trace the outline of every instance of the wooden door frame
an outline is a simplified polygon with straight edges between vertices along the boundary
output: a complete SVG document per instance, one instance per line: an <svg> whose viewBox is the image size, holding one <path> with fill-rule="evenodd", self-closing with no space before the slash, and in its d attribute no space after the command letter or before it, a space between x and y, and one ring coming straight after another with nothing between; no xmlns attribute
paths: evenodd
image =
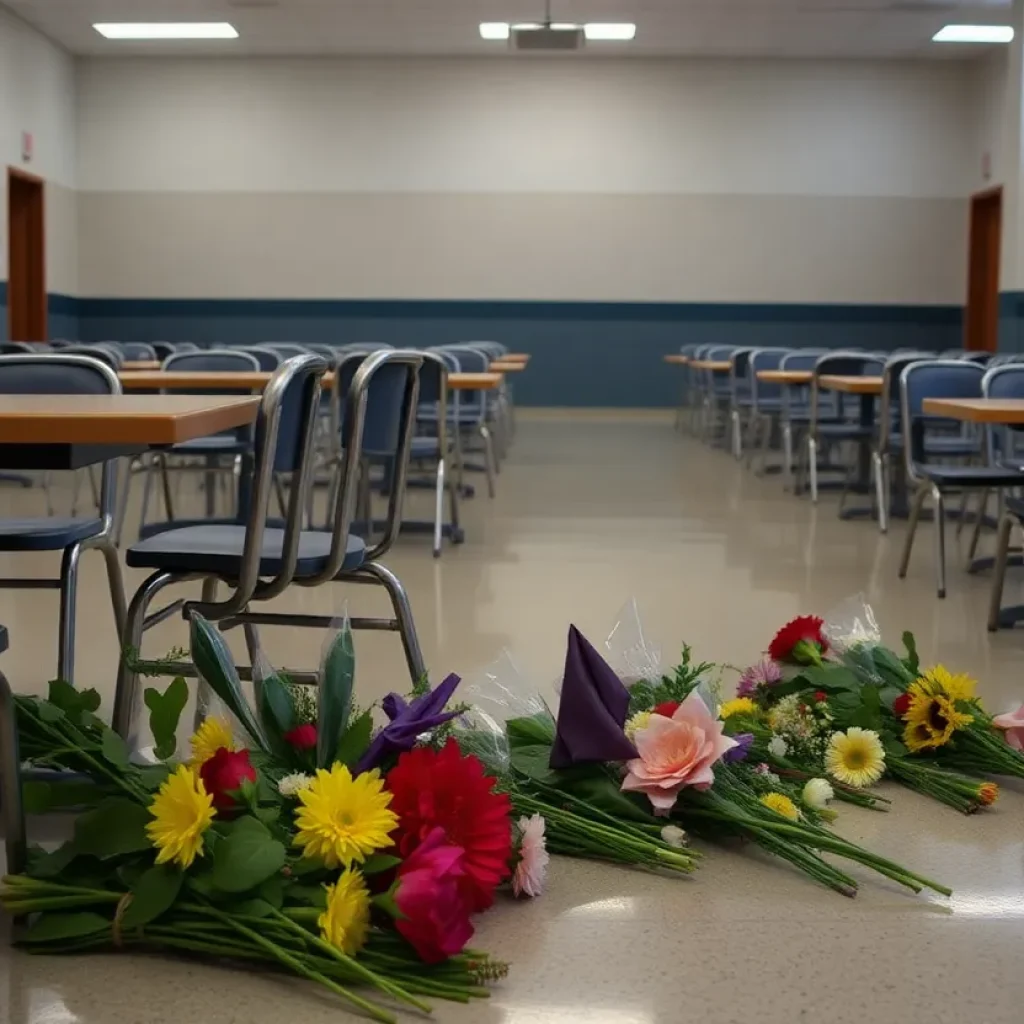
<svg viewBox="0 0 1024 1024"><path fill-rule="evenodd" d="M36 340L45 341L47 336L47 299L46 276L47 255L46 250L46 194L44 178L13 165L7 165L6 195L8 236L7 245L8 267L8 294L7 298L8 326L8 337L13 339L10 285L11 259L11 216L10 199L12 181L18 180L38 187L41 212L41 228L39 240L43 287L38 298L37 321L41 326L41 338Z"/></svg>
<svg viewBox="0 0 1024 1024"><path fill-rule="evenodd" d="M998 319L999 267L1002 227L1003 185L996 185L969 195L967 289L964 311L964 336L963 343L966 348L971 348L972 342L978 342L978 349L984 351L995 351L998 346ZM996 268L996 279L994 283L994 309L995 323L992 337L978 336L983 334L983 328L977 325L977 305L971 301L974 297L975 271L974 258L976 254L977 234L976 224L980 221L979 209L993 200L997 200L999 205L999 220L997 226L999 237L995 248Z"/></svg>

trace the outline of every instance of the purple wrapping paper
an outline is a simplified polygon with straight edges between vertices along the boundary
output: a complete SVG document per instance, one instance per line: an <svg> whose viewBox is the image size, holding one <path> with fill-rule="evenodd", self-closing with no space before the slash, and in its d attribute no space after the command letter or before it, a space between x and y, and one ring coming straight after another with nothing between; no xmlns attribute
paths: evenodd
<svg viewBox="0 0 1024 1024"><path fill-rule="evenodd" d="M612 669L573 625L569 629L564 674L556 728L556 737L549 763L552 768L565 768L581 763L624 761L637 756L637 751L623 732L628 711L629 693Z"/></svg>

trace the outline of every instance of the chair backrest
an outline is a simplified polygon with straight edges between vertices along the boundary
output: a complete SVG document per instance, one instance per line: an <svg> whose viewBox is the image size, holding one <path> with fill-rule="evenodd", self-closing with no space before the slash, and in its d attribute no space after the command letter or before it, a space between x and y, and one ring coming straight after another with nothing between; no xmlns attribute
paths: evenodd
<svg viewBox="0 0 1024 1024"><path fill-rule="evenodd" d="M981 383L985 372L984 367L970 361L937 359L915 362L904 368L900 377L901 420L904 437L904 450L908 477L916 482L921 478L918 469L925 461L925 425L956 422L924 414L923 403L926 398L942 398L953 399L982 397Z"/></svg>
<svg viewBox="0 0 1024 1024"><path fill-rule="evenodd" d="M765 348L751 350L748 363L752 404L756 410L764 400L775 399L781 397L782 385L775 383L758 380L757 374L762 371L780 370L781 362L790 350L784 349Z"/></svg>
<svg viewBox="0 0 1024 1024"><path fill-rule="evenodd" d="M33 343L12 341L8 342L0 343L0 354L12 354L25 352L26 353L34 351L35 347Z"/></svg>
<svg viewBox="0 0 1024 1024"><path fill-rule="evenodd" d="M419 373L418 413L430 413L429 424L432 429L436 429L439 453L443 457L447 455L447 437L449 392L447 379L449 370L449 363L439 352L421 351L422 361ZM454 405L457 412L458 392L453 392Z"/></svg>
<svg viewBox="0 0 1024 1024"><path fill-rule="evenodd" d="M914 363L934 359L933 353L903 350L894 354L886 361L882 376L882 389L878 409L878 421L879 425L878 446L879 453L886 453L890 451L893 432L895 426L894 417L898 421L901 397L899 383L903 369Z"/></svg>
<svg viewBox="0 0 1024 1024"><path fill-rule="evenodd" d="M305 347L308 351L312 352L327 360L328 364L333 363L337 350L332 346L324 344L312 344Z"/></svg>
<svg viewBox="0 0 1024 1024"><path fill-rule="evenodd" d="M982 393L984 397L998 399L1024 399L1024 363L1007 363L994 366L990 363L982 379ZM1015 440L1021 435L1022 427L992 425L987 427L985 438L989 462L994 463L1001 458L1019 457Z"/></svg>
<svg viewBox="0 0 1024 1024"><path fill-rule="evenodd" d="M263 391L256 422L251 503L238 514L246 527L239 575L235 591L226 601L215 603L192 602L186 605L186 612L199 612L213 621L240 612L253 600L266 600L282 592L294 579L307 499L313 480L313 444L320 397L321 380L327 369L327 363L316 355L308 354L287 361L279 367ZM261 580L259 575L274 474L286 471L292 474L288 507L286 511L280 568L274 578Z"/></svg>
<svg viewBox="0 0 1024 1024"><path fill-rule="evenodd" d="M155 354L155 358L162 362L178 349L176 343L160 341L153 341L151 346Z"/></svg>
<svg viewBox="0 0 1024 1024"><path fill-rule="evenodd" d="M964 360L976 363L982 365L987 365L994 357L995 353L987 351L972 350L964 353L962 357Z"/></svg>
<svg viewBox="0 0 1024 1024"><path fill-rule="evenodd" d="M55 349L63 349L77 343L67 339L51 339L49 343L50 348Z"/></svg>
<svg viewBox="0 0 1024 1024"><path fill-rule="evenodd" d="M158 358L153 346L145 343L133 343L129 342L122 345L122 350L126 361L153 361Z"/></svg>
<svg viewBox="0 0 1024 1024"><path fill-rule="evenodd" d="M185 341L183 342L174 343L174 350L178 352L192 352L199 351L200 347L197 343Z"/></svg>
<svg viewBox="0 0 1024 1024"><path fill-rule="evenodd" d="M66 350L60 353L0 355L0 394L95 395L120 394L122 390L120 382L113 368L103 360L85 355L68 354ZM116 458L103 462L101 478L100 514L104 521L104 528L109 530L112 526L115 506Z"/></svg>
<svg viewBox="0 0 1024 1024"><path fill-rule="evenodd" d="M240 349L213 349L204 351L177 351L168 356L163 362L162 370L179 372L251 372L260 370L260 365L256 355Z"/></svg>
<svg viewBox="0 0 1024 1024"><path fill-rule="evenodd" d="M810 430L814 434L821 416L837 417L844 415L846 394L830 389L820 389L819 378L825 375L850 376L881 376L884 369L884 360L876 356L849 350L825 353L818 358L813 367L810 394Z"/></svg>
<svg viewBox="0 0 1024 1024"><path fill-rule="evenodd" d="M285 358L278 352L265 346L251 346L237 350L253 356L256 360L261 371L270 372L275 371ZM334 359L327 359L329 365Z"/></svg>
<svg viewBox="0 0 1024 1024"><path fill-rule="evenodd" d="M108 346L98 344L92 345L75 344L64 347L61 351L62 353L82 355L97 359L115 371L119 371L124 361L122 354Z"/></svg>
<svg viewBox="0 0 1024 1024"><path fill-rule="evenodd" d="M297 343L277 342L268 342L263 344L259 347L269 348L279 353L283 359L309 354L308 347Z"/></svg>

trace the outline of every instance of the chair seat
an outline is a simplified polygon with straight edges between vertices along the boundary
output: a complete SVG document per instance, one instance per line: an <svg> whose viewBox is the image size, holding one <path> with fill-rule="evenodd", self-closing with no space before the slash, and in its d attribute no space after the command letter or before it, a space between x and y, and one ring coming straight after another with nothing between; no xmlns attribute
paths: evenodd
<svg viewBox="0 0 1024 1024"><path fill-rule="evenodd" d="M230 578L237 577L240 566L246 529L242 524L203 524L162 531L131 546L126 553L126 564L131 567L161 569L176 572L205 573ZM329 531L306 530L301 533L296 577L315 575L325 567L330 550L331 536ZM259 572L262 576L276 575L280 570L284 529L268 528L264 533ZM350 535L347 541L343 571L353 571L365 561L366 547L363 539Z"/></svg>
<svg viewBox="0 0 1024 1024"><path fill-rule="evenodd" d="M951 436L925 436L925 452L930 455L963 456L975 455L979 450L979 443L976 439ZM892 450L903 450L903 437L901 433L891 434L889 443Z"/></svg>
<svg viewBox="0 0 1024 1024"><path fill-rule="evenodd" d="M919 472L936 484L966 487L1011 487L1024 485L1024 473L1000 467L970 466L930 466L926 464L917 467Z"/></svg>
<svg viewBox="0 0 1024 1024"><path fill-rule="evenodd" d="M412 440L410 457L413 459L437 458L439 450L439 442L437 437L417 437Z"/></svg>
<svg viewBox="0 0 1024 1024"><path fill-rule="evenodd" d="M170 454L201 454L205 455L224 454L243 454L251 449L251 443L229 435L212 435L194 439L174 445L170 450Z"/></svg>
<svg viewBox="0 0 1024 1024"><path fill-rule="evenodd" d="M60 550L78 542L102 533L103 528L102 520L95 518L86 519L67 517L40 517L17 519L0 519L0 551Z"/></svg>
<svg viewBox="0 0 1024 1024"><path fill-rule="evenodd" d="M1020 519L1024 520L1024 499L1007 496L1004 499L1004 509L1008 512Z"/></svg>

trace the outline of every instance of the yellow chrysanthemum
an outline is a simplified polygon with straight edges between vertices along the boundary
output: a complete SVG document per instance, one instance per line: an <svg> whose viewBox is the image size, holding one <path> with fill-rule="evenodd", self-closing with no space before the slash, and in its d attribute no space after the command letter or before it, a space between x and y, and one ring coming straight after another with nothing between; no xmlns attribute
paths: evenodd
<svg viewBox="0 0 1024 1024"><path fill-rule="evenodd" d="M327 893L326 910L318 918L317 922L324 940L350 956L355 954L365 943L369 927L370 915L370 895L364 877L359 871L351 870L342 874L334 885L326 887Z"/></svg>
<svg viewBox="0 0 1024 1024"><path fill-rule="evenodd" d="M873 784L881 778L885 769L885 755L881 740L876 732L858 727L851 727L845 732L836 732L831 736L825 758L825 763L828 773L840 782L858 788Z"/></svg>
<svg viewBox="0 0 1024 1024"><path fill-rule="evenodd" d="M740 697L729 700L722 704L719 710L719 719L724 720L735 715L743 715L756 717L757 713L757 706L751 698L747 697Z"/></svg>
<svg viewBox="0 0 1024 1024"><path fill-rule="evenodd" d="M223 748L232 751L238 750L238 746L235 742L229 722L219 717L207 717L190 739L191 755L190 765L197 768L215 755L219 749Z"/></svg>
<svg viewBox="0 0 1024 1024"><path fill-rule="evenodd" d="M389 834L398 824L398 817L389 809L391 794L385 790L378 771L365 772L354 779L346 766L335 764L330 771L319 769L313 781L295 794L301 804L295 819L297 831L294 844L303 847L303 856L321 859L328 869L342 865L348 870L354 861L360 863L371 853L390 844Z"/></svg>
<svg viewBox="0 0 1024 1024"><path fill-rule="evenodd" d="M183 764L164 781L148 809L154 820L146 824L147 835L158 850L156 863L161 864L172 860L186 870L203 851L203 833L208 829L215 817L212 795L207 793L201 779L195 771Z"/></svg>
<svg viewBox="0 0 1024 1024"><path fill-rule="evenodd" d="M908 691L912 698L916 695L943 695L954 701L969 701L974 699L976 691L976 680L964 673L952 674L941 664L925 670L917 680L910 686Z"/></svg>
<svg viewBox="0 0 1024 1024"><path fill-rule="evenodd" d="M646 711L642 711L636 713L627 720L625 724L624 731L627 737L632 741L637 731L646 728L652 716L652 712Z"/></svg>
<svg viewBox="0 0 1024 1024"><path fill-rule="evenodd" d="M760 802L765 806L786 818L795 821L800 820L800 812L792 800L786 795L773 791L761 797Z"/></svg>
<svg viewBox="0 0 1024 1024"><path fill-rule="evenodd" d="M905 716L904 742L911 752L940 747L949 742L955 731L968 725L974 720L972 715L958 711L954 702L951 698L942 694L929 694L915 689L916 683L911 686L911 700Z"/></svg>

